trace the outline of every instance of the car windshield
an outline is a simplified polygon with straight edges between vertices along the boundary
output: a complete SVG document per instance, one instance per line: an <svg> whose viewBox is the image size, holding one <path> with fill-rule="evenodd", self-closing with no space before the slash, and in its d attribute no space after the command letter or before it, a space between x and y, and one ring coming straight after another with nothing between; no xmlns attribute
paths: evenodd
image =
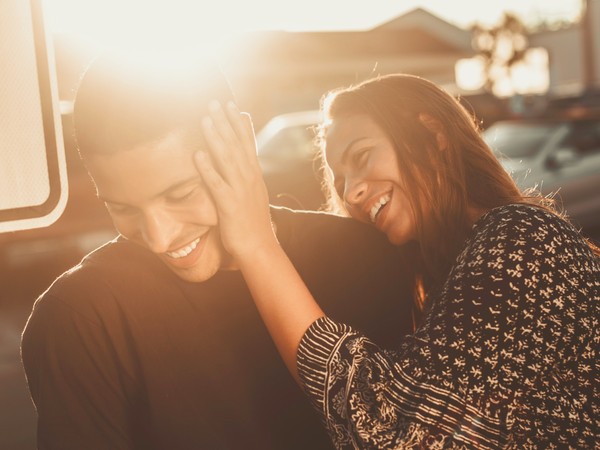
<svg viewBox="0 0 600 450"><path fill-rule="evenodd" d="M274 158L278 160L288 160L292 161L302 159L313 159L315 151L314 142L314 132L309 125L299 125L278 130L275 134L271 135L266 139L264 135L257 137L257 142L259 154L262 158Z"/></svg>
<svg viewBox="0 0 600 450"><path fill-rule="evenodd" d="M544 142L550 137L552 133L559 125L554 123L503 123L499 122L489 127L483 134L484 139L498 156L503 157L516 159L521 158L529 158L535 155L541 148Z"/></svg>

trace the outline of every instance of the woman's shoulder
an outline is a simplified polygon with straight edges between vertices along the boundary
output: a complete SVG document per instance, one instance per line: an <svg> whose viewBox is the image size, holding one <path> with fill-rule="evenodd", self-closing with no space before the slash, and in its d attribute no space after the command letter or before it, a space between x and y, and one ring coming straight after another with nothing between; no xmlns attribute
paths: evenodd
<svg viewBox="0 0 600 450"><path fill-rule="evenodd" d="M471 249L478 248L488 251L493 248L493 252L515 252L528 254L542 258L564 252L592 261L597 259L590 245L579 231L565 218L555 212L539 206L527 204L509 204L492 209L479 218L473 227L473 233L466 247Z"/></svg>
<svg viewBox="0 0 600 450"><path fill-rule="evenodd" d="M580 235L579 231L564 217L558 213L543 207L530 204L509 204L494 208L483 214L474 224L473 229L479 234L497 234L502 233L512 236L536 234L547 236L545 235L554 233L566 234L572 237L576 237Z"/></svg>
<svg viewBox="0 0 600 450"><path fill-rule="evenodd" d="M512 203L505 205L499 206L491 209L481 216L477 222L496 221L507 221L522 220L530 218L536 218L539 220L559 220L564 221L564 218L558 213L541 206L523 203Z"/></svg>

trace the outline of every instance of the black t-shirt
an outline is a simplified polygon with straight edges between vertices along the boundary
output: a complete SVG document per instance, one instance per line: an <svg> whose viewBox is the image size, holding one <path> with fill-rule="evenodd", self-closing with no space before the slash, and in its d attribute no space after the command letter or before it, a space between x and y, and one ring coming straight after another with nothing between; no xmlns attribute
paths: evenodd
<svg viewBox="0 0 600 450"><path fill-rule="evenodd" d="M300 388L295 384L279 356L259 316L239 271L221 271L203 283L189 283L180 279L149 251L120 238L89 254L80 264L61 276L37 301L23 335L22 352L30 390L38 411L38 445L40 450L147 449L312 449L331 448L330 441ZM296 212L274 208L273 215L281 244L327 315L365 332L383 347L394 347L411 328L409 290L403 277L402 250L388 245L385 236L358 222L321 213Z"/></svg>

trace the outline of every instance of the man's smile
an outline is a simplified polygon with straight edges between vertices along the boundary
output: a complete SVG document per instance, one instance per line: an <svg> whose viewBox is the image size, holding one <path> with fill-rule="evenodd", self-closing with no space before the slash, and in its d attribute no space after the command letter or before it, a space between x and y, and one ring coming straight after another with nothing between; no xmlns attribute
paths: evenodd
<svg viewBox="0 0 600 450"><path fill-rule="evenodd" d="M161 259L167 264L177 269L185 269L194 266L203 252L206 243L211 232L207 232L181 247L172 251L163 253Z"/></svg>
<svg viewBox="0 0 600 450"><path fill-rule="evenodd" d="M190 254L197 246L200 241L200 236L193 241L185 246L180 248L180 249L170 252L166 252L166 255L172 258L177 259L184 257Z"/></svg>

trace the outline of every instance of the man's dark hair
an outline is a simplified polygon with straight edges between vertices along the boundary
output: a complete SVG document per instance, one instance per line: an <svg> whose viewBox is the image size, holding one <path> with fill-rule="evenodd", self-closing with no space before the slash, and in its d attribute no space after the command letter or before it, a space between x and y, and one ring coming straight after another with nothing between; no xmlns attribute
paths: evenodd
<svg viewBox="0 0 600 450"><path fill-rule="evenodd" d="M184 127L190 130L199 130L202 117L208 113L207 104L212 100L218 100L223 103L233 99L233 94L224 75L215 63L204 59L177 63L159 58L133 61L111 55L101 55L92 62L81 79L75 99L73 116L77 146L81 155L106 154L129 149L139 144L159 139L171 131Z"/></svg>

